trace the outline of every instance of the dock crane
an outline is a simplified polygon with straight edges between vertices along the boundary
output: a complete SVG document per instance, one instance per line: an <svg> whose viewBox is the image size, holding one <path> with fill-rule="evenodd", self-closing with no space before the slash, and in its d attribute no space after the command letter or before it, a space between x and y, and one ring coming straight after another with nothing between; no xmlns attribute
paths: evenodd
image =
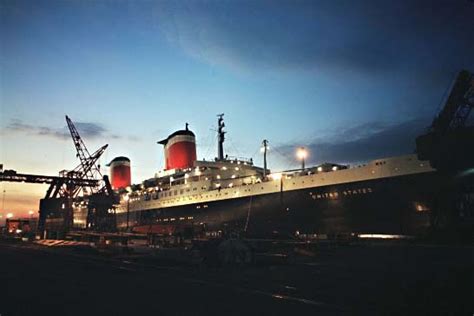
<svg viewBox="0 0 474 316"><path fill-rule="evenodd" d="M462 70L458 75L453 85L450 93L442 110L433 121L427 133L418 137L416 140L418 159L423 160L429 160L432 167L439 170L444 170L448 171L461 170L474 167L474 126L466 126L469 115L474 105L474 75L466 70Z"/></svg>
<svg viewBox="0 0 474 316"><path fill-rule="evenodd" d="M107 144L101 147L91 155L70 118L66 114L66 121L76 149L76 157L80 159L80 164L70 171L65 170L60 172L61 176L70 177L81 179L97 179L102 177L99 166L96 163L108 146ZM76 186L71 193L71 197L76 197L82 192L87 195L95 193L99 190L97 187L92 187Z"/></svg>
<svg viewBox="0 0 474 316"><path fill-rule="evenodd" d="M70 171L64 170L60 172L60 178L71 179L68 181L55 181L51 183L44 198L40 200L40 212L38 228L41 232L48 227L54 231L59 230L65 232L73 227L73 205L74 201L79 199L87 204L87 214L86 227L89 229L110 231L115 229L114 218L110 212L117 199L111 187L109 180L107 176L102 177L97 161L106 149L108 145L107 144L101 147L91 155L70 118L66 115L66 121L74 144L76 149L76 155L80 161L79 165ZM94 185L82 185L89 182L96 184ZM56 226L55 222L61 223Z"/></svg>
<svg viewBox="0 0 474 316"><path fill-rule="evenodd" d="M444 176L443 184L435 198L432 212L431 225L436 232L447 232L451 236L456 235L466 238L473 238L474 226L474 126L467 126L468 118L474 106L474 74L463 69L457 76L443 109L433 121L427 133L420 136L416 139L417 156L421 160L428 160L431 166Z"/></svg>

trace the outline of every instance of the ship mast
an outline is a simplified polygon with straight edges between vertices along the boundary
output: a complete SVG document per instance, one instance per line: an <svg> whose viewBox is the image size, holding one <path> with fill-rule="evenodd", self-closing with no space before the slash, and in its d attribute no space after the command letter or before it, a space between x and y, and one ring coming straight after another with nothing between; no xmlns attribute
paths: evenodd
<svg viewBox="0 0 474 316"><path fill-rule="evenodd" d="M224 160L224 154L223 145L225 138L225 133L227 132L223 131L223 129L225 126L223 117L224 115L224 113L217 115L218 119L218 158L216 158L220 161Z"/></svg>

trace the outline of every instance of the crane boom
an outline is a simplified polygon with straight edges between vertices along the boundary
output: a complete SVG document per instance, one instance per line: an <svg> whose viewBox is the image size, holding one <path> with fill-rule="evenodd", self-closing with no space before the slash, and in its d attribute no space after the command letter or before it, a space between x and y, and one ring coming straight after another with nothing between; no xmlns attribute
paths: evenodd
<svg viewBox="0 0 474 316"><path fill-rule="evenodd" d="M109 146L106 144L100 148L91 155L88 150L78 131L70 118L66 114L66 121L77 152L76 155L80 161L79 165L71 171L65 173L66 176L73 177L80 179L100 179L102 176L99 168L96 163L105 150ZM89 187L77 186L71 189L72 198L78 196L81 191L93 194L99 191L95 187Z"/></svg>
<svg viewBox="0 0 474 316"><path fill-rule="evenodd" d="M429 130L426 134L420 135L416 140L417 152L419 160L429 160L432 167L445 170L460 170L474 167L474 126L466 126L467 119L474 105L474 75L464 69L458 75L453 85L444 107L439 114L434 120Z"/></svg>
<svg viewBox="0 0 474 316"><path fill-rule="evenodd" d="M81 167L77 167L73 170L82 172L86 178L93 179L97 175L101 176L100 170L95 163L98 159L100 155L92 162L92 157L89 152L78 132L71 119L66 115L66 121L77 152L76 156L79 158ZM96 153L103 148L101 155L107 146L107 144L100 149Z"/></svg>
<svg viewBox="0 0 474 316"><path fill-rule="evenodd" d="M470 99L474 89L474 76L466 70L462 70L458 75L443 109L434 120L431 127L432 131L438 134L445 134L449 130L463 127L473 105Z"/></svg>
<svg viewBox="0 0 474 316"><path fill-rule="evenodd" d="M18 173L13 170L6 170L0 173L0 181L13 182L36 183L42 184L65 183L69 183L73 182L78 185L85 186L97 186L99 181L100 180L88 179L82 179L66 177L51 176L43 175L24 174Z"/></svg>

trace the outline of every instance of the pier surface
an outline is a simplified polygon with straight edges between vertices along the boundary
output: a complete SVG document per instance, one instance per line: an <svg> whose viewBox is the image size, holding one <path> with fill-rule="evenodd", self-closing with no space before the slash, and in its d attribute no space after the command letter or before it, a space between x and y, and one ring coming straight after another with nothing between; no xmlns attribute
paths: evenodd
<svg viewBox="0 0 474 316"><path fill-rule="evenodd" d="M110 257L35 245L28 243L8 243L0 241L0 302L0 312L1 316L20 315L244 315L340 315L359 314L370 315L431 314L462 314L471 315L474 310L472 298L474 274L473 246L440 246L397 243L369 243L347 246L327 247L317 252L316 256L288 264L269 264L227 268L206 268L194 266L164 264L150 260L121 257Z"/></svg>

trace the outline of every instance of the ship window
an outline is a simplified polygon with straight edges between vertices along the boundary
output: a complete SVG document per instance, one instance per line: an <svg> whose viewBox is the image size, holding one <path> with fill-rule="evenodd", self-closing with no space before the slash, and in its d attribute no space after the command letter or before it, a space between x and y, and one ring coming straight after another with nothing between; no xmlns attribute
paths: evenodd
<svg viewBox="0 0 474 316"><path fill-rule="evenodd" d="M198 189L195 187L194 186L193 191L196 191Z"/></svg>
<svg viewBox="0 0 474 316"><path fill-rule="evenodd" d="M181 189L180 192L180 194L183 194L184 193L184 189Z"/></svg>
<svg viewBox="0 0 474 316"><path fill-rule="evenodd" d="M178 193L178 191L176 189L174 192L174 195L177 195Z"/></svg>
<svg viewBox="0 0 474 316"><path fill-rule="evenodd" d="M186 189L186 192L190 192L190 189Z"/></svg>

